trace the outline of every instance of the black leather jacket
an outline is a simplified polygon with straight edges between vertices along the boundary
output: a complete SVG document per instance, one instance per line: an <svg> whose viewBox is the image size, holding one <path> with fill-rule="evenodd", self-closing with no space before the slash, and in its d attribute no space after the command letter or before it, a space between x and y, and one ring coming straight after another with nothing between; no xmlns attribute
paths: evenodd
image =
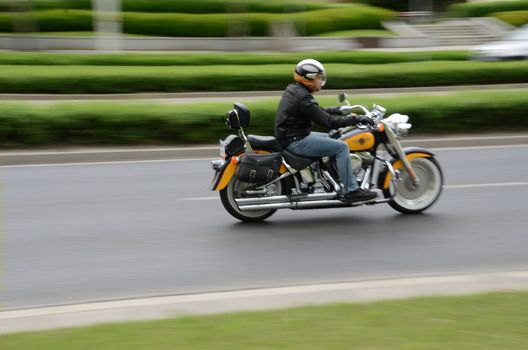
<svg viewBox="0 0 528 350"><path fill-rule="evenodd" d="M356 118L352 116L337 116L329 114L325 109L319 106L308 88L298 83L293 83L288 85L284 92L277 111L275 121L275 136L280 143L285 147L291 143L294 137L302 137L307 136L311 131L313 121L329 129L333 129L350 125L355 124Z"/></svg>

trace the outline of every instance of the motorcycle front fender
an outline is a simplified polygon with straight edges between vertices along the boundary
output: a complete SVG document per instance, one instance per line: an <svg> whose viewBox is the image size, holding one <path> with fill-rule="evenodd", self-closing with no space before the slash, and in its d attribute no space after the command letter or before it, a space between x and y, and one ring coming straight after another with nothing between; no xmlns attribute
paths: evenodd
<svg viewBox="0 0 528 350"><path fill-rule="evenodd" d="M417 147L408 147L403 149L407 159L410 163L414 158L423 158L434 157L435 154L428 150L423 148ZM383 182L381 188L385 190L389 188L392 178L392 174L386 169L380 178ZM400 169L404 167L402 160L393 160L392 165L395 170Z"/></svg>
<svg viewBox="0 0 528 350"><path fill-rule="evenodd" d="M235 173L236 172L238 160L237 157L233 157L228 161L227 161L218 169L214 178L211 186L211 190L215 191L219 191L225 188Z"/></svg>

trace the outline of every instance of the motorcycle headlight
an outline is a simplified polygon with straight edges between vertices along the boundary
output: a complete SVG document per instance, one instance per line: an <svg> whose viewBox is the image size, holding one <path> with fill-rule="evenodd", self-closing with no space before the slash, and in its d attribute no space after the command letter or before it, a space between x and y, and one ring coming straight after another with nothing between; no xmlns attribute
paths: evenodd
<svg viewBox="0 0 528 350"><path fill-rule="evenodd" d="M397 129L400 131L408 131L412 126L412 124L408 123L401 123L397 125Z"/></svg>

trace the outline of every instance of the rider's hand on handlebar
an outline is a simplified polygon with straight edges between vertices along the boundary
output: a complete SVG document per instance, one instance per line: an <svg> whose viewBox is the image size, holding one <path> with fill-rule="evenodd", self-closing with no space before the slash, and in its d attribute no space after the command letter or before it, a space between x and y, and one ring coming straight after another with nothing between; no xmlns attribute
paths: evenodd
<svg viewBox="0 0 528 350"><path fill-rule="evenodd" d="M356 123L364 124L368 124L372 126L376 126L377 124L377 122L372 118L367 116L359 115L357 116L356 117Z"/></svg>
<svg viewBox="0 0 528 350"><path fill-rule="evenodd" d="M330 114L337 115L344 115L345 113L341 110L340 106L336 106L332 107L326 108L326 112Z"/></svg>

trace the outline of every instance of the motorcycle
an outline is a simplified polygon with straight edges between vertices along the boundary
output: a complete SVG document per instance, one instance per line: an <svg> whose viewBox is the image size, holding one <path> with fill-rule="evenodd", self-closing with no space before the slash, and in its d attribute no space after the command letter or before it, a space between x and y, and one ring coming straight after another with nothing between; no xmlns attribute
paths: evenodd
<svg viewBox="0 0 528 350"><path fill-rule="evenodd" d="M362 105L351 105L344 93L339 95L339 102L344 104L340 108L344 114L360 111L375 123L361 124L330 131L330 136L348 143L352 167L360 188L375 191L378 195L375 199L363 202L349 203L343 200L343 190L333 157L311 158L297 155L283 148L273 136L246 135L244 130L250 124L250 110L241 103L236 103L227 115L226 124L237 133L220 140L221 160L212 160L212 167L215 173L211 186L212 191L219 191L221 202L229 214L242 221L252 222L265 220L279 209L311 209L352 207L387 203L396 210L404 214L420 213L430 207L438 200L443 188L443 172L434 154L427 149L415 147L403 148L399 139L408 133L411 126L408 116L397 113L385 117L386 109L376 104L371 110Z"/></svg>

